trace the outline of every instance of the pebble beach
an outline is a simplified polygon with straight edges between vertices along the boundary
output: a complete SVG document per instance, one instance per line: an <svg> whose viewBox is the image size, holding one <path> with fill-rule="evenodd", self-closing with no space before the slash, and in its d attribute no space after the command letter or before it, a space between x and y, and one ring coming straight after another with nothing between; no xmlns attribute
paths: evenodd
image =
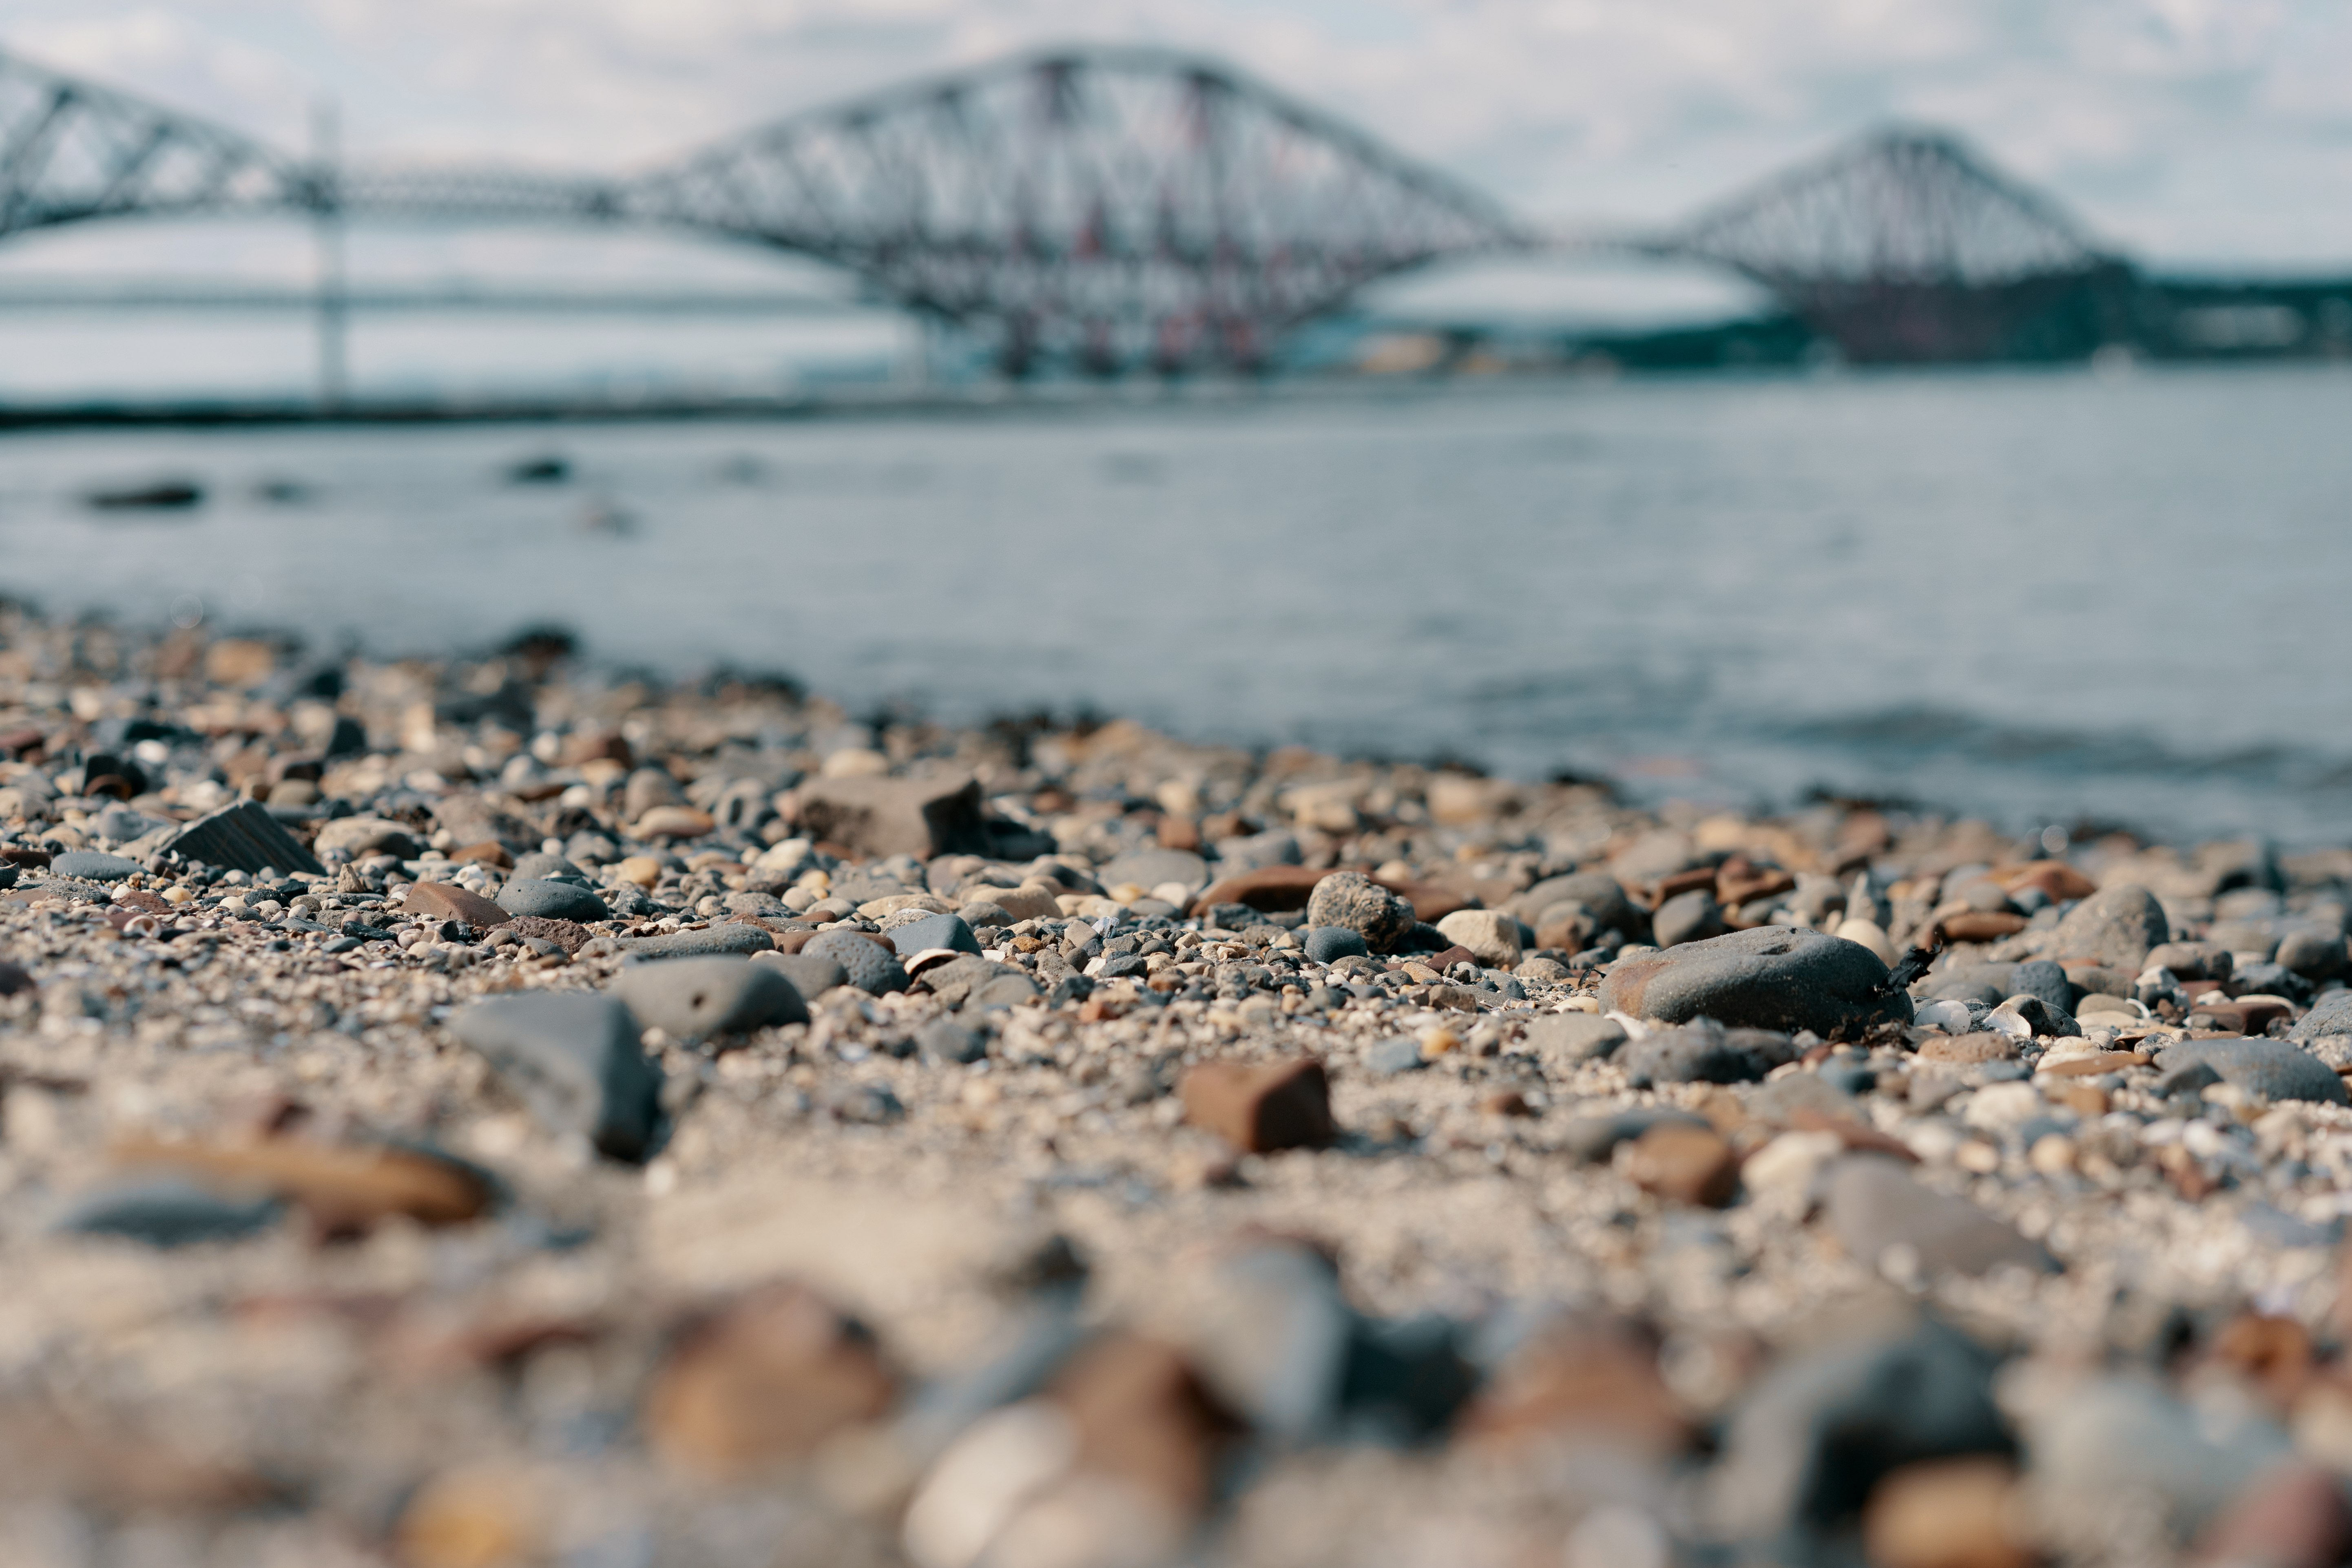
<svg viewBox="0 0 2352 1568"><path fill-rule="evenodd" d="M1921 806L1833 800L1778 816L1626 804L1598 784L1192 742L1132 723L871 721L778 679L627 678L542 632L488 656L381 663L270 638L137 630L0 610L0 1561L26 1564L1036 1568L1727 1565L2333 1564L2352 1553L2352 1310L2338 1260L2352 1191L2352 849L2016 832Z"/></svg>

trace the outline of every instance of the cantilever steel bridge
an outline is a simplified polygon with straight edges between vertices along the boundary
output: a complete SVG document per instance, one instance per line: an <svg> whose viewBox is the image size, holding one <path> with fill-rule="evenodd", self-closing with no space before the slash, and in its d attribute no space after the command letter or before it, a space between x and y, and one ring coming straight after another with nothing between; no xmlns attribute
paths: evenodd
<svg viewBox="0 0 2352 1568"><path fill-rule="evenodd" d="M1255 368L1292 328L1345 307L1368 283L1453 258L1549 249L1609 250L1696 259L1752 279L1858 362L1984 359L2110 335L2133 270L2045 200L1996 174L1949 136L1907 129L1879 133L1659 234L1549 239L1476 191L1302 103L1209 60L1121 47L1031 56L784 119L632 178L562 177L500 170L350 169L290 157L223 127L0 53L0 237L103 218L254 213L653 226L798 253L849 269L880 298L978 335L1011 374L1053 364L1091 373Z"/></svg>

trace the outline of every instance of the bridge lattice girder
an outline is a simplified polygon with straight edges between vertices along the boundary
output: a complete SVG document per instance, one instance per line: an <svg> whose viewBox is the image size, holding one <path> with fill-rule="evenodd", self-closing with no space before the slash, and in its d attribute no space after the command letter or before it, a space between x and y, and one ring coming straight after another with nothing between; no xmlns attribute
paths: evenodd
<svg viewBox="0 0 2352 1568"><path fill-rule="evenodd" d="M1793 311L1841 342L1851 357L1868 361L1969 359L1998 355L2020 325L2074 290L2116 274L2125 264L2101 249L2057 206L1992 170L1957 139L1938 132L1898 127L1875 132L1710 209L1650 247L1732 268L1762 284Z"/></svg>
<svg viewBox="0 0 2352 1568"><path fill-rule="evenodd" d="M624 222L675 227L808 255L852 269L880 297L977 331L1016 372L1045 361L1099 370L1254 365L1295 325L1342 307L1368 283L1439 259L1534 243L1484 196L1297 102L1213 64L1157 50L1100 49L1021 58L787 119L631 180L571 178L501 170L316 169L216 126L0 54L0 236L96 217L289 210L473 220ZM1993 172L1948 136L1902 129L1874 135L1633 247L1727 267L1758 281L1861 360L1979 358L2000 353L2020 323L2073 289L2126 272L2053 205Z"/></svg>
<svg viewBox="0 0 2352 1568"><path fill-rule="evenodd" d="M1253 363L1290 326L1339 305L1367 282L1445 257L1516 243L1512 223L1486 199L1268 89L1205 63L1156 52L1103 51L1030 58L784 121L717 146L632 188L632 209L661 221L822 257L858 271L891 297L956 321L992 321L1014 364L1040 354L1106 367L1148 363Z"/></svg>

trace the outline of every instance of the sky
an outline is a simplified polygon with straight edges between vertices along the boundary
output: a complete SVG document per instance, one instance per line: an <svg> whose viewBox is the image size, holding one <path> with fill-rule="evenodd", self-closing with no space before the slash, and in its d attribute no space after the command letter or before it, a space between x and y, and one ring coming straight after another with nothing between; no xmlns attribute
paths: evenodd
<svg viewBox="0 0 2352 1568"><path fill-rule="evenodd" d="M98 0L12 0L0 17L0 47L214 117L295 150L305 144L313 104L333 101L353 158L507 163L607 172L647 166L765 119L1044 44L1149 41L1207 53L1370 130L1397 148L1479 185L1530 221L1563 225L1659 225L1890 117L1957 128L2005 168L2055 195L2098 237L2167 268L2352 270L2352 7L2338 0L203 0L163 5ZM433 257L532 266L570 244L551 236L439 240ZM49 241L29 266L152 245L136 236ZM235 259L241 241L187 237L177 253Z"/></svg>

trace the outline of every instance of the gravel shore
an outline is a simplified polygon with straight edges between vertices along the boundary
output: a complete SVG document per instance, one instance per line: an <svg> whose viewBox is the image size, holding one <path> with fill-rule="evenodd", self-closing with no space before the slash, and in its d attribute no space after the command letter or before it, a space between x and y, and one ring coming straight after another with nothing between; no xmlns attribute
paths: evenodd
<svg viewBox="0 0 2352 1568"><path fill-rule="evenodd" d="M1185 743L1135 726L865 724L781 681L722 675L669 689L595 670L549 635L471 662L324 661L264 639L141 635L0 610L0 1560L19 1564L915 1564L919 1568L1140 1568L1158 1563L1469 1565L2336 1563L2352 1553L2352 1378L2339 1366L2338 1241L2352 1198L2352 853L2033 835L1851 802L1772 817L1624 806L1598 786Z"/></svg>

